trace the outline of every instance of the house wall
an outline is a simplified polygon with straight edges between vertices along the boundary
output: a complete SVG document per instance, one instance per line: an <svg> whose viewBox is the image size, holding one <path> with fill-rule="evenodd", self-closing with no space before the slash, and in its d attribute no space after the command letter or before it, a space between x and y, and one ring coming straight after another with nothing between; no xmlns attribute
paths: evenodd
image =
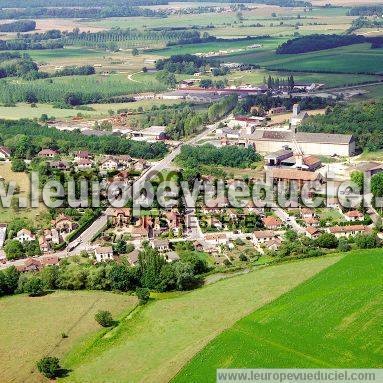
<svg viewBox="0 0 383 383"><path fill-rule="evenodd" d="M299 143L299 146L303 153L307 155L320 155L331 156L335 154L341 156L347 157L353 155L355 152L355 142L351 142L350 145L346 144L330 144L312 143L306 142L308 143ZM293 144L289 141L265 141L255 141L255 148L257 152L264 153L268 153L277 151L283 149L284 145L293 148Z"/></svg>

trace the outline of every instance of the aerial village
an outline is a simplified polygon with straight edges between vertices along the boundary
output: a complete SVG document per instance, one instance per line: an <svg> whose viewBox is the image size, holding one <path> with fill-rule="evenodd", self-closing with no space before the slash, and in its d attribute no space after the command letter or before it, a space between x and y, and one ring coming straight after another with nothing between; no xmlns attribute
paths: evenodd
<svg viewBox="0 0 383 383"><path fill-rule="evenodd" d="M262 156L262 166L258 167L257 179L265 179L268 185L296 183L300 187L306 182L317 182L324 187L331 181L332 188L327 198L327 206L312 208L297 206L265 208L255 206L252 201L242 208L231 208L227 198L215 199L215 204L207 206L203 201L198 200L196 208L189 211L181 211L177 208L165 209L154 209L139 217L133 216L131 207L114 208L106 207L86 224L77 218L61 212L47 226L39 230L22 227L16 232L7 232L7 224L0 225L0 248L4 246L5 240L17 241L34 255L16 259L8 259L5 251L1 249L1 266L6 267L13 264L21 271L39 270L46 265L58 264L61 259L84 253L96 262L118 260L121 252L116 251L116 244L123 242L126 246L122 252L131 266L137 265L141 248L148 245L159 252L168 263L180 260L177 251L181 243L187 243L193 251L209 254L212 264L219 266L231 265L236 261L245 259L246 250L254 258L268 257L282 246L288 232L315 240L327 232L338 239L370 234L379 220L377 213L372 205L349 209L342 207L338 200L338 186L351 178L351 174L356 171L370 177L383 171L383 164L376 162L362 162L354 160L356 153L355 138L351 135L300 132L299 127L313 112L302 110L297 102L290 112L284 107L274 107L260 115L230 115L211 126L201 135L192 140L192 145L196 146L208 143L218 148L233 146L245 148L251 147ZM121 134L132 140L148 142L164 142L170 153L162 161L150 161L125 155L97 155L87 150L78 151L69 156L49 147L43 148L37 155L52 171L72 174L95 171L100 175L106 188L116 183L128 188L141 178L152 178L152 172L178 168L173 159L185 142L172 140L168 137L166 126L153 126L140 130L132 129L127 125L126 112L97 123L107 123L111 128L108 132L93 129L88 123L76 121L72 124L56 121L47 123L60 130L71 130L78 129L85 135ZM219 98L226 93L218 91L211 92L187 88L190 84L185 82L170 97L183 97L204 98L208 97ZM246 89L234 90L242 97L252 93L263 94L267 88L261 87L256 89ZM2 146L0 153L3 161L9 161L11 156L10 150ZM202 181L214 182L214 176L202 175ZM235 178L225 179L226 185L233 183ZM246 225L244 217L250 217L251 225ZM313 89L318 86L312 83L308 88Z"/></svg>

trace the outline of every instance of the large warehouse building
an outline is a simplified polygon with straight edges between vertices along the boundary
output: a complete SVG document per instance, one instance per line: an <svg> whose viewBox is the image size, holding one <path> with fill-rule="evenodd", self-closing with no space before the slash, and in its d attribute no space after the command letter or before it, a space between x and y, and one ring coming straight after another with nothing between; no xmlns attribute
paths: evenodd
<svg viewBox="0 0 383 383"><path fill-rule="evenodd" d="M242 136L238 143L244 145L254 145L257 152L262 153L269 153L277 151L287 147L296 150L298 145L301 152L306 155L318 155L331 156L335 155L345 157L355 155L355 138L351 135L316 133L309 133L299 132L295 133L291 131L263 130L257 130L252 134Z"/></svg>

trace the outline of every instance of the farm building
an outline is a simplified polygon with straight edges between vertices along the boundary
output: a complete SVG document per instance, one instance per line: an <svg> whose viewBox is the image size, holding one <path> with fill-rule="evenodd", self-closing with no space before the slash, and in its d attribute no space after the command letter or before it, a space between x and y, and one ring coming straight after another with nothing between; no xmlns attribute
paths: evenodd
<svg viewBox="0 0 383 383"><path fill-rule="evenodd" d="M306 155L320 155L331 156L335 155L347 157L355 154L355 140L352 135L317 133L311 133L299 132L295 133L291 131L261 130L256 130L253 134L244 136L243 144L247 145L254 145L255 149L260 153L269 153L276 152L287 147L293 148L297 145L302 153Z"/></svg>
<svg viewBox="0 0 383 383"><path fill-rule="evenodd" d="M166 133L166 126L153 126L146 128L139 131L132 132L132 139L135 140L155 141L156 140L164 140L167 138Z"/></svg>

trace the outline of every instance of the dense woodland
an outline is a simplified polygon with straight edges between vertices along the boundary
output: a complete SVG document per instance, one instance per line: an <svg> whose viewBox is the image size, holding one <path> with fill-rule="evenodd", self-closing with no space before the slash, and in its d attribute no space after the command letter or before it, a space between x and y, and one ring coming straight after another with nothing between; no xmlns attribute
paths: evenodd
<svg viewBox="0 0 383 383"><path fill-rule="evenodd" d="M316 34L312 35L304 36L292 39L285 42L278 47L276 51L277 54L296 54L323 50L330 49L342 46L352 45L366 42L367 40L364 36L352 35L326 35Z"/></svg>
<svg viewBox="0 0 383 383"><path fill-rule="evenodd" d="M322 116L314 116L305 122L301 129L302 131L313 132L337 133L346 134L354 134L359 149L371 151L379 150L383 149L383 136L381 131L383 120L383 100L358 104L337 105Z"/></svg>
<svg viewBox="0 0 383 383"><path fill-rule="evenodd" d="M167 151L165 144L161 142L151 143L133 141L113 135L99 136L86 136L77 131L70 132L66 131L61 131L44 126L42 126L35 122L27 120L13 121L0 120L0 139L2 143L11 149L12 155L16 158L25 158L30 159L34 158L41 149L48 147L59 150L62 153L71 153L78 150L86 149L93 153L114 154L127 154L136 158L154 159L163 157Z"/></svg>
<svg viewBox="0 0 383 383"><path fill-rule="evenodd" d="M0 32L27 32L35 30L36 26L36 22L32 20L22 20L13 22L10 23L0 24Z"/></svg>
<svg viewBox="0 0 383 383"><path fill-rule="evenodd" d="M364 6L352 7L348 13L348 15L353 16L375 16L373 15L382 16L383 14L383 6L381 5L368 5Z"/></svg>
<svg viewBox="0 0 383 383"><path fill-rule="evenodd" d="M197 169L202 165L210 165L243 168L251 167L255 163L260 161L261 157L252 147L244 148L236 146L229 146L218 148L209 144L199 146L192 146L186 145L181 148L181 152L176 161L183 167L191 169Z"/></svg>
<svg viewBox="0 0 383 383"><path fill-rule="evenodd" d="M86 65L82 66L67 66L60 70L57 70L54 74L55 77L85 75L90 75L95 74L95 70L94 66L90 65Z"/></svg>
<svg viewBox="0 0 383 383"><path fill-rule="evenodd" d="M30 57L26 55L22 55L16 52L12 53L4 52L0 54L0 78L11 77L34 78L40 77L37 64L32 61Z"/></svg>
<svg viewBox="0 0 383 383"><path fill-rule="evenodd" d="M202 71L208 66L216 67L218 65L216 61L212 59L209 59L189 54L182 55L174 55L169 58L165 59L161 59L157 61L156 66L156 70L163 70L167 71L171 73L181 73L193 75L194 73Z"/></svg>

